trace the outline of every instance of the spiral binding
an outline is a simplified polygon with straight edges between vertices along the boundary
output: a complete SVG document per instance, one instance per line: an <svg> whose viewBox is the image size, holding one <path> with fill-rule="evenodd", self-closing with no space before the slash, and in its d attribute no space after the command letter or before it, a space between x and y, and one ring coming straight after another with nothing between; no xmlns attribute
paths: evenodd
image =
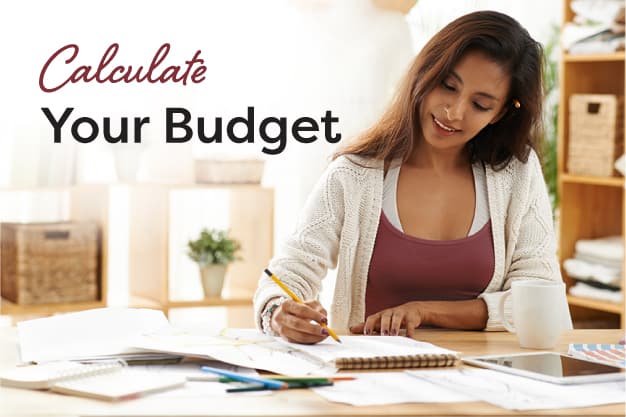
<svg viewBox="0 0 626 417"><path fill-rule="evenodd" d="M80 379L89 376L112 372L118 370L123 369L127 366L126 362L118 360L113 361L109 360L105 362L91 363L84 363L65 361L46 362L42 364L19 367L9 370L0 374L0 385L20 388L35 389L49 389L54 385L63 381Z"/></svg>
<svg viewBox="0 0 626 417"><path fill-rule="evenodd" d="M126 362L122 360L113 360L111 361L105 361L93 363L76 363L75 367L57 371L53 377L54 381L64 381L62 382L93 376L110 373L116 371L126 368L127 366Z"/></svg>
<svg viewBox="0 0 626 417"><path fill-rule="evenodd" d="M458 359L457 354L423 354L419 355L387 356L366 357L368 358L357 357L339 358L335 361L335 366L339 369L355 370L380 369L405 368L443 367L455 365Z"/></svg>

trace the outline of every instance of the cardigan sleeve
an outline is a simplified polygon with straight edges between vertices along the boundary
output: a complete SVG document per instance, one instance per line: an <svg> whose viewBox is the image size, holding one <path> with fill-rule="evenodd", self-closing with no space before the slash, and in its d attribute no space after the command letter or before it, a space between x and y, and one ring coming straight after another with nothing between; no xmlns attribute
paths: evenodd
<svg viewBox="0 0 626 417"><path fill-rule="evenodd" d="M300 214L295 228L282 244L278 255L270 261L268 269L278 277L299 297L304 300L316 299L321 289L321 282L328 270L336 266L340 235L344 216L344 188L337 174L340 169L336 160L325 171L309 196ZM283 291L262 272L254 298L254 313L257 327L261 329L261 314L267 302L273 298L285 295Z"/></svg>
<svg viewBox="0 0 626 417"><path fill-rule="evenodd" d="M528 204L524 206L518 226L511 227L508 233L507 245L514 248L506 248L507 253L512 252L510 264L504 278L501 290L489 293L485 293L480 296L486 303L488 311L488 319L485 330L504 330L503 319L512 320L512 306L509 298L504 307L504 318L499 313L499 302L505 292L510 290L512 281L523 279L537 279L557 281L562 281L557 255L556 241L554 232L551 206L539 159L532 151L526 167L529 177L527 192L529 197ZM566 298L562 298L564 323L565 328L572 328L571 320ZM506 215L506 223L515 222L516 213L510 207ZM516 194L524 190L513 190L513 198L520 198Z"/></svg>

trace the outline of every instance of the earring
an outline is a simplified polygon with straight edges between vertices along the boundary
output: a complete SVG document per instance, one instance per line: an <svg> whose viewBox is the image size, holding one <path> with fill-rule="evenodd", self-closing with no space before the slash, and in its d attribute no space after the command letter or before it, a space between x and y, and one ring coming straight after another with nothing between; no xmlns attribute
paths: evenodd
<svg viewBox="0 0 626 417"><path fill-rule="evenodd" d="M517 109L521 108L521 102L520 104L519 100L515 99L513 101L513 106Z"/></svg>

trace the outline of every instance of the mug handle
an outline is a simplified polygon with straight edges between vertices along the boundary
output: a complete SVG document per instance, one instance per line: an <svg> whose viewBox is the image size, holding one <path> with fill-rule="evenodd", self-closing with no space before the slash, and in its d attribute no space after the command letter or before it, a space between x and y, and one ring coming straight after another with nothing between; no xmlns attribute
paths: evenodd
<svg viewBox="0 0 626 417"><path fill-rule="evenodd" d="M509 322L506 318L504 314L504 305L507 298L511 295L511 291L507 291L509 292L504 293L501 298L499 304L499 309L498 307L499 314L502 319L503 324L507 331L511 332L512 333L516 333L516 330L512 323Z"/></svg>

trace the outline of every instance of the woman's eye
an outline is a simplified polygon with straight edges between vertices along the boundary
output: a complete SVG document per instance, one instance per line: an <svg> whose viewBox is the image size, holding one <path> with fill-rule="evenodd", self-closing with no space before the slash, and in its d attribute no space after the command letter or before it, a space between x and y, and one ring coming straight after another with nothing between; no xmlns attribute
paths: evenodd
<svg viewBox="0 0 626 417"><path fill-rule="evenodd" d="M485 107L476 102L472 103L474 104L475 108L479 110L480 111L487 111L491 109L486 107Z"/></svg>
<svg viewBox="0 0 626 417"><path fill-rule="evenodd" d="M455 87L450 84L446 83L447 82L442 82L443 87L448 90L451 91L455 91Z"/></svg>

